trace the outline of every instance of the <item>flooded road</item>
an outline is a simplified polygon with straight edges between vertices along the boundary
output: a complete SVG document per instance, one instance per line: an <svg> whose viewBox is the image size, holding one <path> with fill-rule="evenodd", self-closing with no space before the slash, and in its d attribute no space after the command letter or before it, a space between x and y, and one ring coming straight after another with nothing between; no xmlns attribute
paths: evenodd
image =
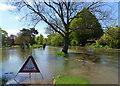
<svg viewBox="0 0 120 86"><path fill-rule="evenodd" d="M41 80L45 83L51 83L52 80L54 76L61 74L65 74L77 76L86 78L93 84L117 84L118 82L118 53L120 53L120 50L110 49L101 49L83 48L77 47L71 48L69 49L69 53L68 57L64 58L60 56L59 57L56 53L60 51L62 49L59 47L55 47L47 46L45 50L41 49L42 48L32 49L27 49L23 50L19 48L3 49L2 52L2 59L0 62L1 65L2 63L2 77L5 77L14 78L28 57L29 56L32 54L41 72L44 77L44 79L43 81L40 74L32 74L33 77L32 82L37 79L38 80L37 82L41 81ZM25 77L26 78L29 78L29 74L21 74L20 72L16 78L16 79L25 81L22 79L21 79L23 76L26 81ZM10 74L8 73L13 72ZM29 83L29 80L28 81Z"/></svg>

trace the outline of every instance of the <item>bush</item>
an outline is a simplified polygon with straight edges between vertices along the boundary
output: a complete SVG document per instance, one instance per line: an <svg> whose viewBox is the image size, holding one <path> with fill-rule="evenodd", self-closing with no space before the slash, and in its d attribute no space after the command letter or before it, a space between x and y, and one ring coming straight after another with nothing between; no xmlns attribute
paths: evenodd
<svg viewBox="0 0 120 86"><path fill-rule="evenodd" d="M91 45L88 47L97 48L102 48L104 46L102 45Z"/></svg>
<svg viewBox="0 0 120 86"><path fill-rule="evenodd" d="M116 27L117 28L112 28L110 29L106 32L104 34L97 42L98 45L107 45L113 48L120 48L120 28Z"/></svg>

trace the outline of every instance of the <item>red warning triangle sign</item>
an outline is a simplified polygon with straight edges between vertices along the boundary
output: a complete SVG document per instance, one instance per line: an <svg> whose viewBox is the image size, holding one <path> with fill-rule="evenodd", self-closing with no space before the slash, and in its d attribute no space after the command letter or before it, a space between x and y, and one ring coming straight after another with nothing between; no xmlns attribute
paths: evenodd
<svg viewBox="0 0 120 86"><path fill-rule="evenodd" d="M28 58L22 67L19 72L40 72L34 59L32 56L29 56Z"/></svg>

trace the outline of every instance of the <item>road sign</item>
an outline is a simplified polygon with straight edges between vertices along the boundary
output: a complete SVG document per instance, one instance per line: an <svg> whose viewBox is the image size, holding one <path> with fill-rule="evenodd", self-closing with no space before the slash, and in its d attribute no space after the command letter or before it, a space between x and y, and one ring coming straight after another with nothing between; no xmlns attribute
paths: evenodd
<svg viewBox="0 0 120 86"><path fill-rule="evenodd" d="M40 70L39 70L35 61L33 57L31 56L30 55L22 67L19 72L40 72Z"/></svg>

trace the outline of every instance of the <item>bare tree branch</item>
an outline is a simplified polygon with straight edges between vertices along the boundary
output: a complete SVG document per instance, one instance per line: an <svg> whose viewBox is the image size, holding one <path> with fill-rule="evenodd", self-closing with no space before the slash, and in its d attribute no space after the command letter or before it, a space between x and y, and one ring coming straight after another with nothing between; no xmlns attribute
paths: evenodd
<svg viewBox="0 0 120 86"><path fill-rule="evenodd" d="M51 2L45 2L47 1L41 2L38 0L32 0L30 5L28 1L29 0L22 0L22 2L16 2L12 3L17 7L17 10L22 10L22 8L26 8L26 7L31 11L29 12L28 12L29 14L32 10L32 12L36 15L40 17L38 19L34 17L33 17L32 21L36 21L35 24L35 25L39 23L40 20L42 20L46 23L54 29L52 30L54 30L59 33L63 36L65 35L62 33L71 33L71 28L69 27L71 22L75 17L76 19L76 16L77 14L82 12L81 10L84 8L86 8L92 12L98 15L99 13L99 17L96 17L100 19L98 20L108 19L106 18L110 15L108 13L103 10L102 11L100 7L104 6L105 4L101 2L70 2L69 0L63 1L64 0L55 1L51 0ZM59 27L59 22L62 22L62 28L60 25ZM54 21L55 22L50 22L50 21ZM33 16L32 14L29 15ZM55 20L58 19L59 21Z"/></svg>

